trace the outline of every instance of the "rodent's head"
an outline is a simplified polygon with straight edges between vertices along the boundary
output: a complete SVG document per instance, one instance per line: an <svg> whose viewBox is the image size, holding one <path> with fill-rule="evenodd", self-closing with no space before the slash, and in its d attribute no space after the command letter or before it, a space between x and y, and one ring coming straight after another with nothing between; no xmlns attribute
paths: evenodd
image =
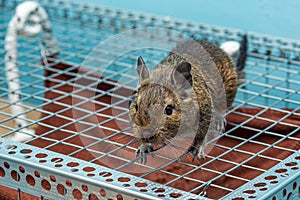
<svg viewBox="0 0 300 200"><path fill-rule="evenodd" d="M192 91L192 86L191 65L187 62L181 62L172 67L165 67L159 66L150 72L149 71L141 57L138 57L137 71L139 75L139 88L133 95L132 100L130 103L130 121L134 135L141 143L158 144L165 142L167 142L174 137L177 133L183 118L183 111L188 103L187 101Z"/></svg>

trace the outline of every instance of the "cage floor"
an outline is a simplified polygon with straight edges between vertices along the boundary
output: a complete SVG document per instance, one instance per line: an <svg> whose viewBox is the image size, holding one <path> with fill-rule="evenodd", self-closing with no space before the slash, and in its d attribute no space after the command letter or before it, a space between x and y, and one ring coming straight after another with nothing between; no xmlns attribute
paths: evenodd
<svg viewBox="0 0 300 200"><path fill-rule="evenodd" d="M132 90L120 81L118 76L127 70L134 68L137 56L141 52L147 60L159 60L163 54L151 49L131 53L116 60L111 68L107 70L105 76L97 72L97 66L79 66L93 48L100 42L120 32L119 22L125 26L138 25L138 22L120 21L104 17L94 22L95 15L86 13L78 22L77 13L66 14L64 10L49 6L45 6L51 18L54 34L57 38L60 46L60 55L46 66L41 66L38 39L27 39L19 38L19 58L18 63L20 70L21 100L27 113L36 113L26 119L29 124L35 126L36 136L25 143L34 146L59 153L95 164L110 167L118 171L125 171L129 168L137 166L148 171L144 173L132 173L132 175L194 194L199 194L209 184L206 193L206 198L217 199L224 197L252 180L256 177L267 172L270 168L280 163L289 156L300 149L300 62L296 59L290 59L289 55L284 57L276 56L277 48L270 49L249 36L250 42L245 71L246 79L240 87L233 106L227 113L227 125L225 133L220 135L212 151L203 159L192 160L191 156L178 151L179 158L171 159L165 156L149 158L149 162L153 162L157 159L165 160L165 164L155 167L140 164L135 157L128 157L136 151L138 144L131 142L133 138L128 121L128 103ZM7 80L5 76L0 76L0 115L5 117L0 119L1 137L8 138L17 130L10 124L6 124L15 118L8 109L10 105L17 102L11 102L6 98L10 92L7 88ZM100 50L101 57L92 56L100 66L110 60L119 51L130 48L128 38L119 41L111 46ZM207 33L207 29L197 32L204 38L213 37L213 41L219 43L233 38L239 40L239 36L224 30ZM2 9L0 20L0 46L4 45L3 40L10 15L9 9ZM266 175L266 180L272 185L280 184L273 175ZM169 33L160 33L151 39L158 43L164 42L160 39ZM119 165L114 167L107 165L106 158L112 159ZM0 60L0 74L5 74L4 60ZM262 183L253 187L262 191L266 188ZM251 190L243 194L256 198ZM121 150L127 151L128 155L118 154ZM158 197L164 198L163 191L159 191ZM299 167L291 166L291 170L298 171ZM105 137L99 137L99 132L104 132ZM293 56L300 52L290 50ZM0 47L0 53L4 55L4 50ZM285 171L277 171L278 176ZM137 79L134 75L128 79ZM40 118L36 118L38 112ZM140 38L129 38L135 40Z"/></svg>
<svg viewBox="0 0 300 200"><path fill-rule="evenodd" d="M190 155L179 160L169 160L168 165L155 168L144 174L134 173L134 175L182 190L199 194L202 190L205 183L210 181L211 185L207 190L207 197L214 199L220 198L248 182L280 162L299 149L300 131L295 131L300 124L300 114L293 109L284 109L233 107L227 116L228 124L226 133L220 138L214 148L205 159L199 159L193 162ZM36 129L38 136L28 143L35 146L67 155L101 165L105 165L105 157L114 152L125 148L130 151L138 146L128 144L133 138L120 132L119 124L124 122L116 118L111 118L113 107L101 105L111 102L109 93L104 94L96 93L92 90L95 86L100 91L108 91L119 85L112 85L99 81L95 82L93 75L86 76L84 82L84 97L79 85L72 84L73 75L78 72L71 66L63 65L64 71L60 71L62 67L58 64L53 66L53 72L50 67L46 74L52 81L46 81L45 86L50 89L46 92L45 97L48 101L41 109L42 114ZM128 102L121 99L118 103L119 112L119 118L127 118L127 109ZM117 143L116 149L111 149L109 154L102 152L100 147L107 143ZM118 171L135 164L129 161L124 161L120 158ZM81 115L80 120L74 122L74 100L79 106L80 112L75 115ZM98 123L106 129L104 141L99 138ZM79 135L76 128L76 123L84 124L84 129ZM94 114L98 115L96 123L92 123ZM91 98L95 102L85 101ZM77 100L73 99L75 94ZM129 96L124 96L125 100ZM129 127L128 122L125 126Z"/></svg>

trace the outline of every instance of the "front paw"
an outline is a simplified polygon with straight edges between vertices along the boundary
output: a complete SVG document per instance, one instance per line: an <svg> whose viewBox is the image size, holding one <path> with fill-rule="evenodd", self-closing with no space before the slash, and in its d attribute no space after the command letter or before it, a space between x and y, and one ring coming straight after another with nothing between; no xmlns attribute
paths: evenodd
<svg viewBox="0 0 300 200"><path fill-rule="evenodd" d="M151 145L143 144L139 146L136 152L136 156L138 159L139 157L142 164L146 164L147 160L147 156L149 153L152 157L154 156L153 153L153 147Z"/></svg>
<svg viewBox="0 0 300 200"><path fill-rule="evenodd" d="M203 159L204 159L206 155L205 156L204 150L204 146L202 145L198 147L192 146L188 149L188 152L191 152L192 156L193 156L192 161L194 161L196 157Z"/></svg>

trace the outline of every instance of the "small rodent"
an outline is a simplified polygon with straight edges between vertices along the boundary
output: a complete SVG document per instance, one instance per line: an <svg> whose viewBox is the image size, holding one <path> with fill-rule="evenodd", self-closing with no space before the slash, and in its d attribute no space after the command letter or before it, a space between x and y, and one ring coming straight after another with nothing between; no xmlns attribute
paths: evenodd
<svg viewBox="0 0 300 200"><path fill-rule="evenodd" d="M196 47L193 40L187 40L178 44L165 59L158 64L152 71L149 71L141 56L137 62L137 70L139 77L139 86L132 99L129 106L129 118L133 133L141 145L138 149L137 156L141 156L142 162L146 162L145 156L152 151L154 145L167 143L175 137L179 129L188 134L192 131L196 133L193 141L193 145L187 150L192 152L193 156L204 157L203 144L213 114L212 101L212 94L209 93L208 84L214 84L214 80L208 83L203 79L203 67L209 68L214 63L219 72L223 85L223 90L226 96L225 108L231 106L235 97L238 85L238 77L231 57L215 44L202 40L197 42ZM223 114L221 119L218 123L215 131L222 132L225 125L225 120ZM196 62L194 57L188 56L188 54L199 56ZM195 66L190 63L196 63L203 66ZM201 45L202 49L196 48L197 45Z"/></svg>

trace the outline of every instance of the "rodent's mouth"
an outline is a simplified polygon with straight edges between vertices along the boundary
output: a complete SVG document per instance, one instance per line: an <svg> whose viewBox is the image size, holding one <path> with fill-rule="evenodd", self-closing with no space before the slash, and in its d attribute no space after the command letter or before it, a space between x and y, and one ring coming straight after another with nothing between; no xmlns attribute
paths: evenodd
<svg viewBox="0 0 300 200"><path fill-rule="evenodd" d="M163 138L156 134L154 135L141 137L137 137L138 140L142 143L147 143L155 145L155 144L159 144L163 142Z"/></svg>
<svg viewBox="0 0 300 200"><path fill-rule="evenodd" d="M156 137L152 136L150 137L144 138L140 138L141 142L146 143L157 143L157 141Z"/></svg>

